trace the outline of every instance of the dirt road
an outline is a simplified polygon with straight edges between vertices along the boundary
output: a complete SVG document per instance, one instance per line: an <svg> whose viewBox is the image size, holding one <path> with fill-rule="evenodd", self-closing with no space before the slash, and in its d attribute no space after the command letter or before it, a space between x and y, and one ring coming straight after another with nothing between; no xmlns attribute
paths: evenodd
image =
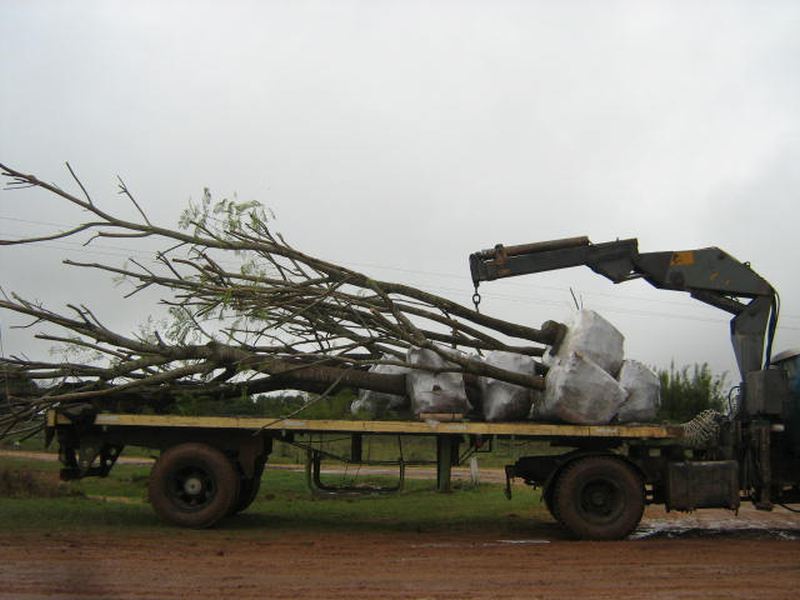
<svg viewBox="0 0 800 600"><path fill-rule="evenodd" d="M0 598L302 598L306 599L368 597L395 598L564 598L576 599L659 598L797 598L800 587L800 519L787 513L773 513L766 519L744 512L736 527L720 526L721 512L678 521L658 510L650 510L636 539L608 543L568 541L554 524L544 522L521 524L518 535L401 533L376 530L356 533L316 532L307 528L271 530L268 523L246 519L236 531L220 529L200 532L167 528L147 533L90 534L49 532L0 535Z"/></svg>
<svg viewBox="0 0 800 600"><path fill-rule="evenodd" d="M400 598L562 598L576 599L661 598L796 598L800 596L800 516L781 509L766 514L745 506L736 518L726 511L702 511L689 515L666 514L661 508L650 507L632 540L606 543L569 541L553 522L520 522L518 530L510 536L507 528L470 533L403 533L375 528L352 533L317 529L302 523L284 523L275 528L264 516L243 514L227 530L191 531L170 528L85 534L61 531L0 534L0 599L132 598L295 598L312 599L365 597ZM482 469L481 479L500 478L502 473ZM52 460L52 455L27 457ZM423 469L416 475L430 477Z"/></svg>

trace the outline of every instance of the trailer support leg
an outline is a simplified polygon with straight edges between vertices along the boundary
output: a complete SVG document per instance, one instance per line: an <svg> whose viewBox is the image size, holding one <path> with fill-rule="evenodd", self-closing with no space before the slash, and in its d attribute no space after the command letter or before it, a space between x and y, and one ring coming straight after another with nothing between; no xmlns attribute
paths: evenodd
<svg viewBox="0 0 800 600"><path fill-rule="evenodd" d="M351 462L358 464L362 462L363 458L363 439L362 434L356 434L351 435Z"/></svg>
<svg viewBox="0 0 800 600"><path fill-rule="evenodd" d="M436 439L437 443L437 492L446 493L450 492L451 488L451 469L452 465L458 462L458 454L459 436L445 435L438 435Z"/></svg>

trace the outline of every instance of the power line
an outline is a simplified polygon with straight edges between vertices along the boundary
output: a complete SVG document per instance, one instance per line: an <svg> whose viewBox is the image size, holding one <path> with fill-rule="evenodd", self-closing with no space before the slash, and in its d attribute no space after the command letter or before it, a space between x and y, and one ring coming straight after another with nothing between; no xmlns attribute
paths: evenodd
<svg viewBox="0 0 800 600"><path fill-rule="evenodd" d="M55 227L69 227L68 225L50 222L25 219L14 217L4 216L0 216L0 220L5 220L23 223L52 226Z"/></svg>
<svg viewBox="0 0 800 600"><path fill-rule="evenodd" d="M686 303L681 301L675 301L656 298L652 298L621 292L623 293L606 292L594 290L582 292L587 295L608 297L614 299L628 299L659 304L665 304L684 307ZM362 268L374 268L413 274L421 274L454 279L465 280L462 276L456 275L449 273L383 266L375 264L363 263L345 262L344 265ZM504 280L502 285L506 286L529 290L531 286L539 290L547 290L568 293L569 287L535 284L525 284L515 283ZM780 318L787 318L800 319L800 315L792 315L782 314ZM491 294L499 296L503 294Z"/></svg>
<svg viewBox="0 0 800 600"><path fill-rule="evenodd" d="M371 263L343 261L344 266L379 269L390 271L420 275L426 275L464 281L464 276L445 272L389 266ZM655 298L651 298L625 293L615 293L593 290L585 293L592 295L602 296L617 299L631 299L639 301L680 306L684 306L684 302ZM59 227L69 228L71 225L0 216L0 219ZM117 246L107 246L99 244L93 244L97 248L106 248L115 251L121 251L150 256L147 252L139 249ZM564 292L568 291L567 287L537 284L536 289ZM528 289L530 285L504 281L504 286ZM85 247L78 242L70 242L65 240L60 243ZM785 318L796 318L800 319L800 315L781 315ZM14 235L5 232L1 235Z"/></svg>

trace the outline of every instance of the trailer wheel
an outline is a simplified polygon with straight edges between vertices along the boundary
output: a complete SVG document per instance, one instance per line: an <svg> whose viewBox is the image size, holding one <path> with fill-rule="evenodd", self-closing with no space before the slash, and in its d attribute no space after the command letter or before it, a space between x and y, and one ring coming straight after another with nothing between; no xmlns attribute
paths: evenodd
<svg viewBox="0 0 800 600"><path fill-rule="evenodd" d="M261 480L264 469L264 463L259 463L256 467L253 478L240 477L239 494L237 500L232 506L228 514L231 515L237 514L247 509L257 497L261 484Z"/></svg>
<svg viewBox="0 0 800 600"><path fill-rule="evenodd" d="M149 485L149 497L155 511L162 520L180 526L194 528L208 528L227 514L238 498L239 478L233 464L222 452L206 444L186 443L169 449L163 453L156 463L151 473Z"/></svg>
<svg viewBox="0 0 800 600"><path fill-rule="evenodd" d="M621 460L613 457L600 456L580 459L567 466L556 482L553 499L554 512L561 523L580 539L606 540L623 539L639 525L644 508L644 487L640 475Z"/></svg>

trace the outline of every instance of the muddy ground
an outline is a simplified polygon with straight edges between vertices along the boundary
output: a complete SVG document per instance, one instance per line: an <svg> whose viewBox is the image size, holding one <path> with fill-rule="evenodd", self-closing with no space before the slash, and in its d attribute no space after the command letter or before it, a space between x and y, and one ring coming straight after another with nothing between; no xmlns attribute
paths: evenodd
<svg viewBox="0 0 800 600"><path fill-rule="evenodd" d="M169 528L109 533L43 532L0 534L0 598L18 599L115 598L295 598L312 599L365 597L396 598L562 598L567 599L672 598L800 598L800 516L779 508L768 514L744 506L737 517L727 511L707 510L687 515L666 513L659 507L649 507L639 529L626 542L572 542L556 524L547 520L535 522L521 520L517 532L510 536L505 528L477 533L403 533L376 529L352 533L316 531L300 523L271 529L265 520L242 514L235 531L222 527L202 532ZM488 468L481 472L481 481L502 481L502 472ZM430 478L434 472L422 469L408 474L412 477ZM30 458L53 460L52 456L32 452ZM454 472L455 478L469 478L467 469ZM271 468L298 469L289 465Z"/></svg>
<svg viewBox="0 0 800 600"><path fill-rule="evenodd" d="M521 523L519 534L462 534L398 533L378 530L358 533L316 532L304 528L272 531L262 523L233 532L222 529L195 532L166 528L145 533L106 534L44 533L0 534L0 598L341 598L364 597L403 598L726 598L798 598L800 594L800 518L782 510L767 515L746 509L735 519L721 511L706 511L703 515L678 518L652 508L632 540L605 543L568 541L554 523Z"/></svg>

